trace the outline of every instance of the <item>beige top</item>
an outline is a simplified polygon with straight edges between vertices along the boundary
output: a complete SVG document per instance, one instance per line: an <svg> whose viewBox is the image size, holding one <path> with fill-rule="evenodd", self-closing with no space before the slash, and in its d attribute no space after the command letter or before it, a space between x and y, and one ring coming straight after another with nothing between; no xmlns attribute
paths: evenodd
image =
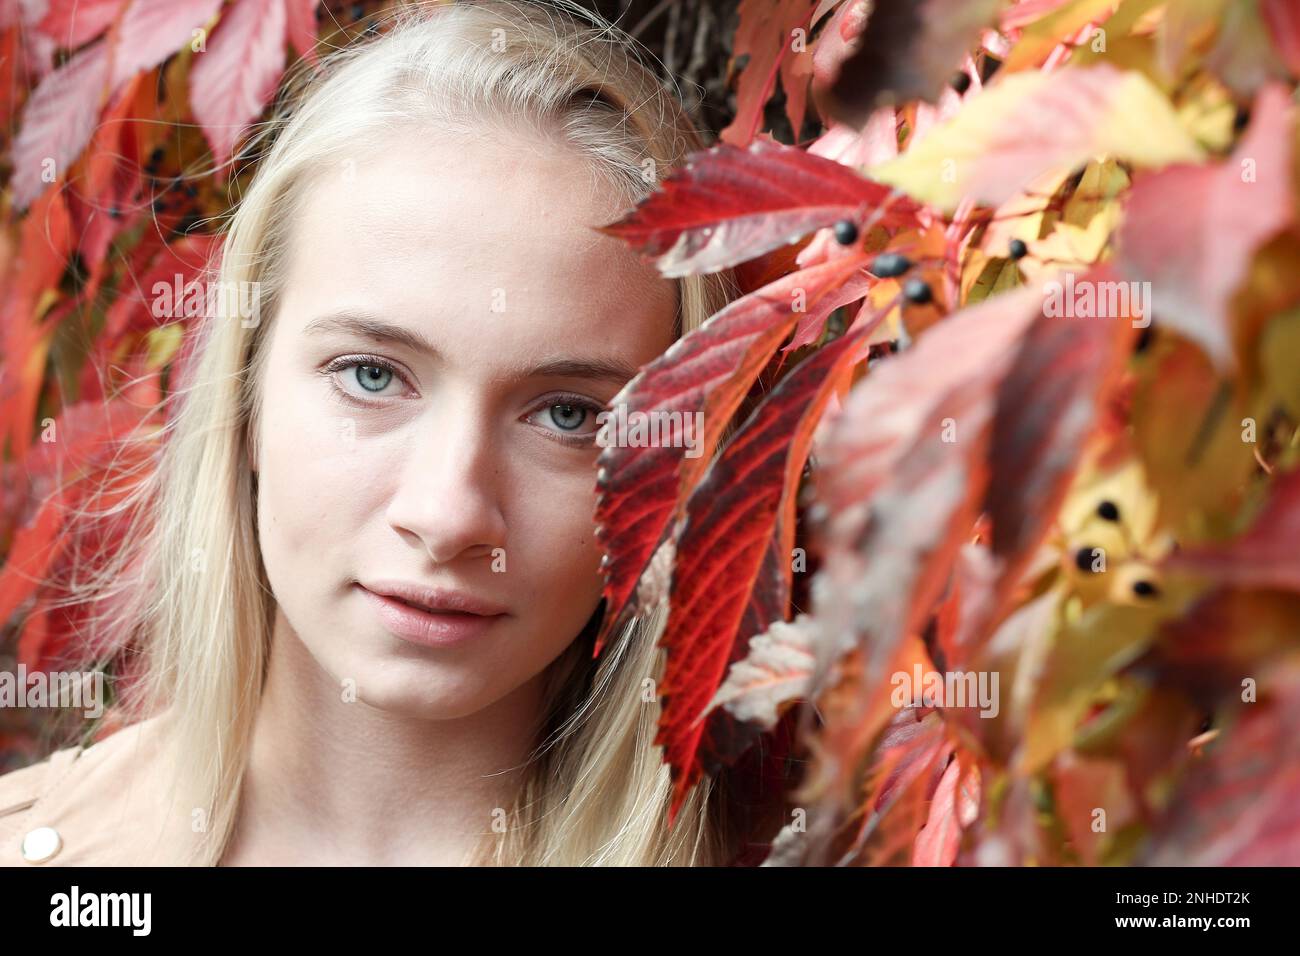
<svg viewBox="0 0 1300 956"><path fill-rule="evenodd" d="M195 844L195 827L201 826L202 815L178 809L166 798L169 777L159 765L160 731L165 714L125 727L90 745L61 749L43 761L0 776L0 866L89 866L186 865L188 852Z"/></svg>

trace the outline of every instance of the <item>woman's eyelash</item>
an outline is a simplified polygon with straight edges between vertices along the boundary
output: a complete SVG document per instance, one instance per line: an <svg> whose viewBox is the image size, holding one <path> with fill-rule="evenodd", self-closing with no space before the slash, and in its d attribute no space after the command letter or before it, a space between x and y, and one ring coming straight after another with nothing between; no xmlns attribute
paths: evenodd
<svg viewBox="0 0 1300 956"><path fill-rule="evenodd" d="M595 416L606 410L605 406L590 399L571 394L549 395L529 416L548 412L552 408L558 406L568 406L589 411ZM597 433L571 434L550 429L544 429L555 436L554 440L575 447L587 447L591 445Z"/></svg>
<svg viewBox="0 0 1300 956"><path fill-rule="evenodd" d="M410 387L400 369L391 362L378 356L361 354L341 357L333 360L321 370L328 379L335 392L343 398L353 403L362 405L369 404L368 400L359 397L340 387L335 377L338 372L359 367L377 367L390 372L395 377Z"/></svg>
<svg viewBox="0 0 1300 956"><path fill-rule="evenodd" d="M340 357L329 362L320 372L329 379L332 388L339 397L346 401L359 406L374 405L373 401L359 397L339 386L335 377L339 372L362 367L377 367L390 372L397 378L405 383L406 379L396 365L380 356L361 354ZM580 395L563 393L548 396L529 413L529 417L546 412L556 406L569 406L589 412L595 416L606 410L605 405ZM553 429L544 429L560 443L575 447L588 447L594 439L596 432L576 435Z"/></svg>

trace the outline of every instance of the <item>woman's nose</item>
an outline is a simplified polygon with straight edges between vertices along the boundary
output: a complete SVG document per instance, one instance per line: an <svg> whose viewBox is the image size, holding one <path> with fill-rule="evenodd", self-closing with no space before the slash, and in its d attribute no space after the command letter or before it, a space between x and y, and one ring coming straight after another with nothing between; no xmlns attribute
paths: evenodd
<svg viewBox="0 0 1300 956"><path fill-rule="evenodd" d="M496 549L505 547L505 523L499 495L502 472L497 439L481 416L454 410L448 402L443 413L422 419L406 447L399 474L397 489L387 509L387 520L398 533L424 549L435 563L444 564L460 557L493 556Z"/></svg>

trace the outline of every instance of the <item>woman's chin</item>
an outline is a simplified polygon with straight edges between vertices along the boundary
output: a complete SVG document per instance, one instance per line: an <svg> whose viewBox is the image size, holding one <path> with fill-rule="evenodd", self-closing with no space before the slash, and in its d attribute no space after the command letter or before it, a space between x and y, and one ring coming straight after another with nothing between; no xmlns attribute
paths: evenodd
<svg viewBox="0 0 1300 956"><path fill-rule="evenodd" d="M471 716L489 706L498 698L485 680L461 673L456 674L440 673L441 668L426 662L404 662L375 669L350 681L342 681L342 701L353 702L395 716L428 720L452 720Z"/></svg>

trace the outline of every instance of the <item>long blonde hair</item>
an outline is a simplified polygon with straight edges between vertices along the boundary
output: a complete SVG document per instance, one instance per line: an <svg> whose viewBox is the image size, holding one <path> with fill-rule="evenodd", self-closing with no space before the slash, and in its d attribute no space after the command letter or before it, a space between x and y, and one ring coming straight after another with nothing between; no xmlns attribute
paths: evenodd
<svg viewBox="0 0 1300 956"><path fill-rule="evenodd" d="M661 86L624 33L570 0L540 2L415 3L390 10L391 26L373 38L329 53L319 74L296 69L275 117L251 141L273 141L225 227L219 262L211 263L203 279L227 290L258 282L262 316L253 324L205 314L172 389L172 413L157 444L156 466L142 478L132 501L139 511L124 547L96 582L98 648L138 648L119 696L116 720L127 724L168 710L166 731L176 786L207 813L192 859L198 865L216 864L230 839L269 654L275 603L260 559L249 443L258 423L257 383L284 275L286 233L314 172L339 161L371 132L407 122L417 129L510 129L521 121L583 152L630 207L702 142L675 95ZM478 862L512 865L719 865L735 852L722 793L707 777L693 789L670 830L666 822L672 783L654 740L660 707L643 682L662 677L663 651L657 647L666 614L661 606L632 621L594 662L586 630L548 669L542 729L503 835L485 831ZM698 327L737 293L731 273L679 278L678 335Z"/></svg>

